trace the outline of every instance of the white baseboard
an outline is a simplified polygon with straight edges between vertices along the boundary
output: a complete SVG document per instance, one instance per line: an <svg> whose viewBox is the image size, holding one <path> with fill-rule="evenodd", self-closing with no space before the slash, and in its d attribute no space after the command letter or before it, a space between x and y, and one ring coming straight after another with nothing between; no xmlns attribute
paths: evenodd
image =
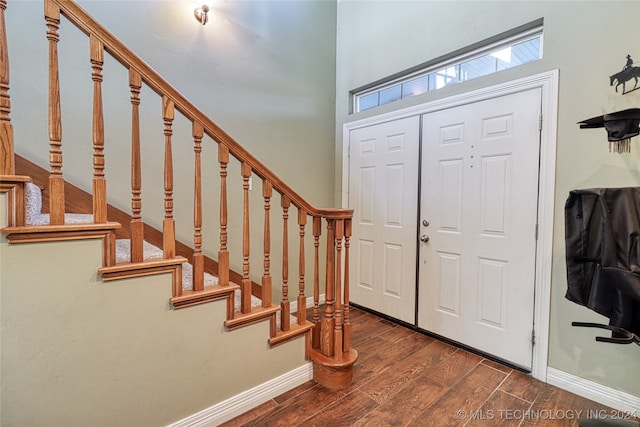
<svg viewBox="0 0 640 427"><path fill-rule="evenodd" d="M297 299L294 299L296 300L290 302L290 312L292 313L296 313L297 311ZM307 309L313 307L314 301L313 302L313 297L308 297L306 300L306 305ZM325 294L321 294L320 296L319 294L319 305L321 305L325 303Z"/></svg>
<svg viewBox="0 0 640 427"><path fill-rule="evenodd" d="M235 417L295 387L313 379L313 370L311 362L264 383L221 402L170 425L167 427L214 427Z"/></svg>
<svg viewBox="0 0 640 427"><path fill-rule="evenodd" d="M640 397L634 396L614 389L576 376L550 367L547 368L547 382L550 384L579 395L635 417L640 416Z"/></svg>

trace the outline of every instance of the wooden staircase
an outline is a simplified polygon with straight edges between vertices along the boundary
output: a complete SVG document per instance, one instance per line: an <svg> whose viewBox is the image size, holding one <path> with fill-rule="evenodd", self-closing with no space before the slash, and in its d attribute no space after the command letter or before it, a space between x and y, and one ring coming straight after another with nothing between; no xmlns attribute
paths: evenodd
<svg viewBox="0 0 640 427"><path fill-rule="evenodd" d="M306 336L306 355L314 362L314 379L330 388L342 388L351 384L357 353L350 344L349 301L349 251L352 211L344 209L319 209L311 205L220 128L74 2L69 0L43 0L49 47L49 169L45 171L15 154L9 92L9 58L5 27L6 0L0 0L0 191L8 195L8 227L1 230L11 244L101 238L103 243L102 267L97 270L105 282L169 272L173 275L172 295L167 296L174 310L218 300L227 300L226 328L230 330L263 321L270 322L269 344L273 346L302 335ZM93 86L92 115L93 175L85 181L91 183L91 193L86 193L63 178L62 134L58 56L59 28L62 16L89 37ZM131 108L131 148L130 213L110 206L107 188L104 122L102 87L105 52L128 70ZM145 221L142 211L142 192L140 94L145 84L161 99L164 142L163 182L155 186L163 195L162 229L158 230ZM173 125L177 114L191 123L193 147L193 243L176 241L176 221L174 217ZM217 186L219 212L217 244L203 241L203 187ZM48 225L30 225L26 223L25 184L31 181L44 189L45 210L51 216ZM211 141L217 146L217 181L203 183L202 145ZM255 225L250 208L250 187L254 178L262 184L262 222ZM291 321L290 278L290 261L297 254L296 316ZM271 234L271 213L274 194L280 196L282 236ZM130 238L130 262L117 262L115 253L116 238ZM272 249L282 250L281 286L275 286L271 271ZM149 260L144 258L143 244L146 240L163 250L162 258ZM68 224L64 216L70 212L90 214L93 220L88 224ZM262 262L260 273L252 273L251 247L262 246ZM183 289L182 266L187 261L193 266L192 287ZM228 175L231 163L241 173L241 187L229 185ZM313 268L307 268L307 228L312 228ZM297 227L299 238L298 250L289 252L289 229ZM241 218L241 234L235 236L228 223L231 216ZM313 319L306 319L308 287L313 289ZM242 242L240 256L234 257L229 249L231 239ZM216 275L218 284L205 285L205 273ZM242 206L229 206L230 194L242 201ZM252 307L252 296L261 298L262 306ZM233 302L235 293L240 294L240 306L236 309ZM325 304L320 304L321 284L324 284ZM273 301L274 287L279 300L276 305ZM253 229L263 230L259 235L249 233ZM231 265L242 266L237 273ZM155 188L145 180L145 187ZM290 215L297 221L289 224Z"/></svg>

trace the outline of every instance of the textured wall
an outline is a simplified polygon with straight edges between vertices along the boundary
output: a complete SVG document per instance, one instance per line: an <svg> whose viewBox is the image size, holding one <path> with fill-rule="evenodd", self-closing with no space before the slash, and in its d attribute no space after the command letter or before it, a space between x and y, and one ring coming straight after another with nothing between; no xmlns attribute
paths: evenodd
<svg viewBox="0 0 640 427"><path fill-rule="evenodd" d="M334 164L336 3L322 1L291 2L287 1L219 1L214 3L207 26L198 24L192 14L197 2L181 1L79 1L84 8L229 134L311 203L319 207L333 207ZM6 12L11 70L12 119L17 152L44 166L48 164L47 103L47 43L41 1L10 1ZM76 185L89 190L92 164L91 109L92 86L88 39L62 18L59 44L63 137L64 177ZM131 108L127 70L106 54L104 69L105 143L109 203L130 212L130 172ZM160 97L145 87L141 95L143 220L161 229L163 210L163 127ZM193 242L193 142L190 123L177 113L173 126L174 208L178 238L185 243ZM219 177L216 144L208 137L203 142L204 252L217 257L219 241L218 199ZM229 172L229 240L232 266L242 271L242 186L238 164L231 161ZM258 282L262 272L262 196L260 180L254 177L251 198L252 226L252 278ZM273 239L272 260L274 283L279 283L282 250L275 242L276 236L282 236L280 198L274 193L272 231ZM291 208L291 248L297 248L296 210ZM291 258L291 278L297 275L297 258Z"/></svg>
<svg viewBox="0 0 640 427"><path fill-rule="evenodd" d="M433 1L402 2L394 1L341 1L338 7L337 89L336 170L342 171L342 125L348 122L553 69L560 70L552 282L549 366L640 397L640 386L629 373L636 369L640 361L638 347L603 345L594 341L594 331L570 327L571 320L602 321L597 315L564 299L566 288L564 238L564 203L569 191L575 188L640 185L640 143L635 137L631 156L609 154L604 130L579 130L575 122L611 111L640 106L640 90L621 97L610 87L608 76L622 69L627 54L640 61L640 27L636 24L640 18L640 3L623 1L573 1L567 2L501 1L497 2ZM349 91L540 18L544 18L544 59L530 64L361 113L349 115ZM336 195L341 191L341 178L336 179Z"/></svg>
<svg viewBox="0 0 640 427"><path fill-rule="evenodd" d="M169 274L104 283L95 273L102 260L101 242L97 240L15 245L10 246L3 236L0 242L0 314L2 359L0 366L2 376L0 423L4 426L104 426L125 425L148 426L167 425L283 374L304 364L304 337L271 349L268 345L269 323L265 322L230 332L224 329L226 302L220 301L175 311L170 308L171 279ZM6 208L4 195L0 207Z"/></svg>

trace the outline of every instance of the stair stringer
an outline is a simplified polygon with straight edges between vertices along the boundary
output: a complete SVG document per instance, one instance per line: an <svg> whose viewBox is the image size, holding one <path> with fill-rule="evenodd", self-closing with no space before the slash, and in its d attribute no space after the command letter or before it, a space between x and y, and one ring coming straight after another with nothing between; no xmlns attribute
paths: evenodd
<svg viewBox="0 0 640 427"><path fill-rule="evenodd" d="M0 370L2 374L2 421L12 425L166 425L306 364L304 339L295 339L272 348L265 345L264 336L270 332L268 321L252 324L231 333L223 326L227 315L227 304L223 301L215 301L181 310L173 310L167 298L172 288L171 274L161 274L104 282L96 272L103 262L103 238L11 244L4 235L0 239L0 323L3 355ZM6 212L6 197L2 195L0 209Z"/></svg>
<svg viewBox="0 0 640 427"><path fill-rule="evenodd" d="M173 291L170 300L173 309L179 309L224 299L227 304L227 320L224 325L231 330L259 322L268 321L270 325L269 344L273 346L299 336L311 334L314 324L308 321L301 325L292 324L291 330L285 332L280 330L277 315L280 307L274 305L270 307L253 308L249 314L240 312L234 299L234 292L239 291L239 286L231 281L227 286L206 285L203 291L184 290L182 268L188 261L185 257L177 256L171 259L146 259L142 262L116 262L116 238L123 227L121 223L111 222L104 224L93 224L91 214L65 214L65 220L68 224L52 226L48 225L49 219L48 214L42 214L43 199L37 185L32 184L30 176L0 176L2 185L0 191L7 194L9 216L7 222L11 226L1 229L11 243L19 243L98 238L103 238L103 265L98 271L104 281L117 280L169 272L173 280ZM92 195L64 180L65 187L73 194L72 205L82 207L85 211L91 205ZM16 159L21 171L35 173L39 182L44 183L47 171L24 158L17 155ZM125 229L129 224L131 217L109 205L107 209L121 221L125 220ZM252 289L261 295L261 286L253 283ZM145 227L161 236L161 232L149 227L145 223ZM307 356L310 348L309 336L307 336ZM30 218L40 225L28 224ZM238 277L237 273L231 271L233 279Z"/></svg>
<svg viewBox="0 0 640 427"><path fill-rule="evenodd" d="M231 270L229 274L231 281L228 286L210 286L199 292L183 291L182 295L171 299L173 307L177 309L229 297L230 309L228 319L235 317L246 317L240 313L234 314L234 305L232 292L239 289L238 283L242 280L242 275ZM16 171L26 176L18 177L12 177L21 179L7 182L5 191L11 191L17 195L14 199L18 199L20 195L25 194L29 205L28 188L23 188L24 182L32 181L39 188L46 188L48 184L49 171L39 165L24 157L15 155ZM93 199L92 195L65 179L64 183L66 199L68 204L67 208L83 215L89 215L92 209ZM146 274L153 270L155 266L143 264L124 264L112 267L107 263L100 271L104 280L110 280L129 277L134 277L139 274ZM117 239L130 239L131 233L130 224L132 219L129 214L109 204L107 208L107 214L109 219L120 223L120 227L115 230ZM161 245L162 239L161 231L145 223L144 228L145 241L155 245ZM177 256L189 259L193 256L193 249L184 243L176 241ZM218 268L217 261L205 256L205 271L214 275ZM31 201L41 206L48 205L48 194L31 197ZM261 298L262 288L258 283L252 282L252 291L254 296ZM241 325L251 323L245 320L232 323ZM176 276L175 286L180 287L179 280L180 276ZM37 209L35 217L40 217L41 209ZM26 210L28 218L29 210L22 205L22 211ZM257 320L268 320L270 316L266 315L264 319ZM10 177L4 177L0 176L0 181Z"/></svg>

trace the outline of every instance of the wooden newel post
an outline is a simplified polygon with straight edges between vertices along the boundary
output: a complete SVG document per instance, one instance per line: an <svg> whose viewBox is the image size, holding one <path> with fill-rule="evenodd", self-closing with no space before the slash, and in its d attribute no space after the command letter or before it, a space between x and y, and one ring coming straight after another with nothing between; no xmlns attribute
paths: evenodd
<svg viewBox="0 0 640 427"><path fill-rule="evenodd" d="M0 0L0 175L15 175L15 163L13 133L12 126L10 122L10 112L11 108L10 103L9 89L10 75L8 51L8 46L6 34L5 20L6 0Z"/></svg>
<svg viewBox="0 0 640 427"><path fill-rule="evenodd" d="M310 354L313 364L314 380L326 387L332 389L341 389L349 386L353 381L354 365L358 357L357 351L350 348L350 331L348 306L349 302L348 288L349 262L349 241L351 234L351 225L352 211L334 210L325 217L327 221L326 296L324 316L321 320L319 346L315 346L315 338ZM314 222L314 237L319 235ZM314 299L316 298L314 289Z"/></svg>
<svg viewBox="0 0 640 427"><path fill-rule="evenodd" d="M344 252L344 286L343 313L344 311L343 320L343 350L345 353L349 353L351 349L350 342L350 336L351 328L349 317L350 290L349 288L350 284L349 280L350 272L350 240L352 233L352 219L346 219L344 226L345 247Z"/></svg>
<svg viewBox="0 0 640 427"><path fill-rule="evenodd" d="M336 248L335 267L335 311L334 332L333 336L334 342L334 358L337 360L342 360L343 352L343 344L342 301L342 285L341 281L342 277L342 242L344 235L344 220L337 220L335 230L335 244Z"/></svg>
<svg viewBox="0 0 640 427"><path fill-rule="evenodd" d="M320 348L322 353L326 356L333 356L334 352L334 341L333 337L335 317L335 285L334 281L335 277L335 219L327 219L327 237L325 291L325 311L321 326Z"/></svg>

